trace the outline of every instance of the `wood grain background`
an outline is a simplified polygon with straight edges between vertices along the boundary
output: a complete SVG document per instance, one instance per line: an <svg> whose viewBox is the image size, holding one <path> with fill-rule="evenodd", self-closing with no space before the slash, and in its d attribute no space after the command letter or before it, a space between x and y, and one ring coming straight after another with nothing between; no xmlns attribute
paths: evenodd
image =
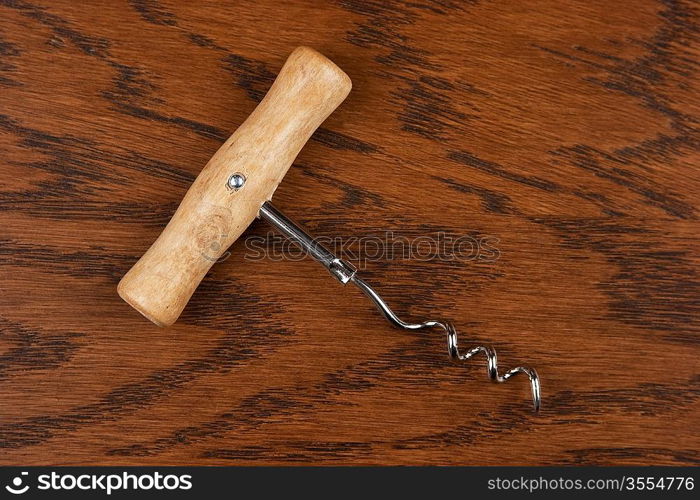
<svg viewBox="0 0 700 500"><path fill-rule="evenodd" d="M691 0L385 1L290 2L0 0L0 463L9 464L695 464L699 463L698 282L699 107L698 72L700 6ZM354 91L303 150L274 198L276 205L320 236L372 236L388 230L407 237L438 234L497 237L499 259L466 261L386 259L368 263L365 275L407 317L443 316L454 320L464 342L487 342L497 347L503 367L525 362L539 369L543 386L543 411L532 415L525 379L499 385L488 382L482 358L465 364L449 363L442 334L393 331L355 289L341 287L312 261L245 261L243 240L233 245L230 258L214 267L175 326L161 330L118 299L115 285L161 230L200 168L256 105L293 47L308 44L331 58L353 78ZM264 236L268 228L258 221L248 234Z"/></svg>

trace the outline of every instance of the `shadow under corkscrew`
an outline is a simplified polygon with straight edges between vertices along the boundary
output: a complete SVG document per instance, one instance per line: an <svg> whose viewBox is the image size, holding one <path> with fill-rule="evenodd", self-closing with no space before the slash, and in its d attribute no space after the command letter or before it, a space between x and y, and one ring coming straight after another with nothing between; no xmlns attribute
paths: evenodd
<svg viewBox="0 0 700 500"><path fill-rule="evenodd" d="M301 248L322 265L342 284L353 283L373 302L385 318L395 327L408 330L416 330L437 327L442 328L447 334L448 352L451 358L463 361L467 360L479 353L483 352L487 358L487 372L490 379L502 383L519 373L523 373L528 376L531 384L532 398L535 411L540 411L540 382L536 371L532 368L521 366L509 370L501 376L498 372L497 355L493 348L485 346L479 346L472 348L462 355L459 351L456 331L452 323L442 321L430 320L419 323L409 323L400 319L372 287L357 275L357 270L352 264L337 257L319 242L309 235L303 228L280 212L268 201L261 206L259 216L265 220L287 237L298 244Z"/></svg>

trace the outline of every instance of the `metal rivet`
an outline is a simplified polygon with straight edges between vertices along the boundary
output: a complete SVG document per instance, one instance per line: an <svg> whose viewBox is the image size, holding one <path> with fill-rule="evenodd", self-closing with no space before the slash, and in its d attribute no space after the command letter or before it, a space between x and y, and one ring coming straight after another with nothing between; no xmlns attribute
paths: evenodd
<svg viewBox="0 0 700 500"><path fill-rule="evenodd" d="M232 190L236 191L242 188L246 181L246 177L241 173L235 173L230 176L227 182L227 187Z"/></svg>

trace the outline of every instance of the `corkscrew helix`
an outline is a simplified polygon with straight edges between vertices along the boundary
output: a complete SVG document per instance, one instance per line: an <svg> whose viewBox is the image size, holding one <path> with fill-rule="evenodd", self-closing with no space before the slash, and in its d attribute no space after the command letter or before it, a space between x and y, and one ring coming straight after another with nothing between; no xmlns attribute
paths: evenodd
<svg viewBox="0 0 700 500"><path fill-rule="evenodd" d="M268 222L289 239L297 243L300 247L317 261L326 267L331 274L343 284L352 283L358 287L374 304L387 321L395 327L407 330L417 330L435 328L440 328L446 333L449 358L461 361L465 361L480 353L484 353L487 360L487 374L491 380L501 383L520 373L527 375L530 382L533 405L536 412L540 409L541 401L539 377L534 369L523 366L513 368L500 375L498 371L497 355L495 350L488 346L476 346L463 353L459 350L457 333L453 324L447 321L429 320L418 323L409 323L399 318L375 290L365 281L357 275L357 270L352 264L337 257L325 247L306 232L303 228L280 212L268 201L261 206L259 216Z"/></svg>

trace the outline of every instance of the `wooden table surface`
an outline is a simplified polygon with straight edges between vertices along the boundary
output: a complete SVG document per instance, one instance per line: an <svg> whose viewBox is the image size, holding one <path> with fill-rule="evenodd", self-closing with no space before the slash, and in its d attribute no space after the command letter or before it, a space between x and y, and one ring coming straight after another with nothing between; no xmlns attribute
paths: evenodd
<svg viewBox="0 0 700 500"><path fill-rule="evenodd" d="M700 6L691 0L381 1L292 2L0 0L0 463L13 464L698 464L699 458L698 255ZM116 296L116 283L158 235L202 166L262 98L288 54L302 43L325 53L353 78L353 92L303 149L275 196L275 204L318 236L422 238L440 234L490 242L471 259L385 257L366 261L364 273L402 316L452 318L466 346L485 342L497 348L504 368L525 362L539 369L544 405L539 415L532 414L525 378L495 385L486 378L484 359L450 363L442 333L394 331L355 288L343 288L312 260L249 259L242 239L232 246L229 259L215 265L174 327L162 329L149 323ZM264 237L270 229L258 220L246 235Z"/></svg>

